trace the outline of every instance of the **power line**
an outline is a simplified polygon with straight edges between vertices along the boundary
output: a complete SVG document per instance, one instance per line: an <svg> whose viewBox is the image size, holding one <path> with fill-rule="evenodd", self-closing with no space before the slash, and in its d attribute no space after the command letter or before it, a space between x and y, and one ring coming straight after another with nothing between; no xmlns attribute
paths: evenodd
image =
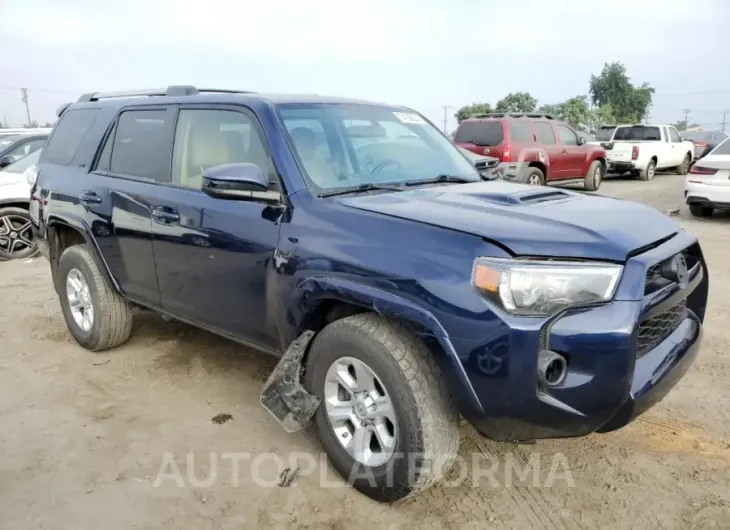
<svg viewBox="0 0 730 530"><path fill-rule="evenodd" d="M676 93L664 94L660 93L656 94L653 94L653 97L678 97L687 96L706 95L726 93L730 93L730 87L725 89L720 89L705 91L696 92Z"/></svg>
<svg viewBox="0 0 730 530"><path fill-rule="evenodd" d="M0 87L0 90L11 90L9 91L25 90L35 92L43 92L65 94L69 94L78 95L84 92L80 90L76 91L57 89L40 88L6 87Z"/></svg>

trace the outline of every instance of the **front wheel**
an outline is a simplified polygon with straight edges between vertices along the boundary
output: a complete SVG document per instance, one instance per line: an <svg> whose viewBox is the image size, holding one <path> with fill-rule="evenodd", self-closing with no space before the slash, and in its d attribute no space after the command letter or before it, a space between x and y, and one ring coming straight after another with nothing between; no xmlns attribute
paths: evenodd
<svg viewBox="0 0 730 530"><path fill-rule="evenodd" d="M127 341L131 333L132 321L132 312L126 301L107 284L87 247L82 245L68 247L61 255L55 277L63 315L70 333L79 344L91 351L99 351L109 349L122 344Z"/></svg>
<svg viewBox="0 0 730 530"><path fill-rule="evenodd" d="M676 174L681 175L686 175L689 171L691 163L691 158L689 154L687 154L684 158L682 164L679 165L676 170Z"/></svg>
<svg viewBox="0 0 730 530"><path fill-rule="evenodd" d="M315 415L314 423L319 438L333 465L340 475L362 493L378 501L393 502L416 494L430 486L444 475L455 457L459 442L458 413L446 389L442 375L426 345L402 325L378 315L367 313L344 318L330 324L318 334L312 343L306 364L305 381L310 392L323 399Z"/></svg>

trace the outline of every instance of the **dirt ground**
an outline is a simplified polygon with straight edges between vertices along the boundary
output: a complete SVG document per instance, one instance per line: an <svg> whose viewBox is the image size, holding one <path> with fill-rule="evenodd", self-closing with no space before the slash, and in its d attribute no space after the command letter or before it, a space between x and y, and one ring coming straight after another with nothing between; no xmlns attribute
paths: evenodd
<svg viewBox="0 0 730 530"><path fill-rule="evenodd" d="M730 215L701 221L693 220L683 205L678 219L685 229L699 235L709 265L711 292L702 348L694 367L666 399L632 425L615 433L568 440L541 441L533 445L495 444L478 436L467 424L462 427L463 440L460 453L467 463L480 453L535 473L519 478L497 470L493 480L481 480L471 468L458 469L447 484L434 487L418 497L391 506L378 504L342 485L327 464L303 465L319 459L319 443L308 433L286 434L259 404L258 393L274 364L273 360L205 332L143 312L137 315L132 340L118 350L94 355L83 350L68 335L51 282L47 263L42 259L0 265L0 528L118 529L149 528L231 529L236 528L544 528L554 530L606 527L623 528L730 528ZM615 179L604 182L602 193L642 201L663 211L681 206L682 177L662 174L649 183ZM282 467L301 468L289 487L280 487ZM556 461L563 475L547 477ZM539 459L540 473L527 466Z"/></svg>

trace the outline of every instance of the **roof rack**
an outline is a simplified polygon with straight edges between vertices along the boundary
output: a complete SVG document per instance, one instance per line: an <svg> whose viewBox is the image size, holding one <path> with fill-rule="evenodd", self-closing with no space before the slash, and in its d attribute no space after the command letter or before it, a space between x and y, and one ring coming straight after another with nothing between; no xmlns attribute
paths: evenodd
<svg viewBox="0 0 730 530"><path fill-rule="evenodd" d="M78 100L78 102L86 102L97 101L101 99L122 98L150 96L169 96L167 97L198 95L202 93L220 93L239 94L250 93L250 91L245 91L228 89L208 88L197 88L191 85L172 85L165 88L149 89L141 89L124 91L108 92L96 92L83 94Z"/></svg>
<svg viewBox="0 0 730 530"><path fill-rule="evenodd" d="M483 118L497 118L506 117L523 118L521 117L530 118L539 118L553 120L557 119L553 115L542 113L534 113L512 112L497 112L495 113L475 114L469 117L472 118L478 119Z"/></svg>

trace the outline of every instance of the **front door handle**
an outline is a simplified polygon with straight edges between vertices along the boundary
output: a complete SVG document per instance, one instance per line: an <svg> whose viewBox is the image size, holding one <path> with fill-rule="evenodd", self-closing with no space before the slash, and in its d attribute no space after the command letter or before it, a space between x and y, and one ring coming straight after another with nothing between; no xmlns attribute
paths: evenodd
<svg viewBox="0 0 730 530"><path fill-rule="evenodd" d="M152 218L157 222L161 224L178 224L180 220L180 214L175 210L171 208L162 206L155 206L152 211Z"/></svg>
<svg viewBox="0 0 730 530"><path fill-rule="evenodd" d="M78 198L80 203L84 205L98 204L102 202L101 196L95 192L89 190L85 190L80 194Z"/></svg>
<svg viewBox="0 0 730 530"><path fill-rule="evenodd" d="M567 149L563 148L562 153L562 154L566 154L568 153Z"/></svg>

